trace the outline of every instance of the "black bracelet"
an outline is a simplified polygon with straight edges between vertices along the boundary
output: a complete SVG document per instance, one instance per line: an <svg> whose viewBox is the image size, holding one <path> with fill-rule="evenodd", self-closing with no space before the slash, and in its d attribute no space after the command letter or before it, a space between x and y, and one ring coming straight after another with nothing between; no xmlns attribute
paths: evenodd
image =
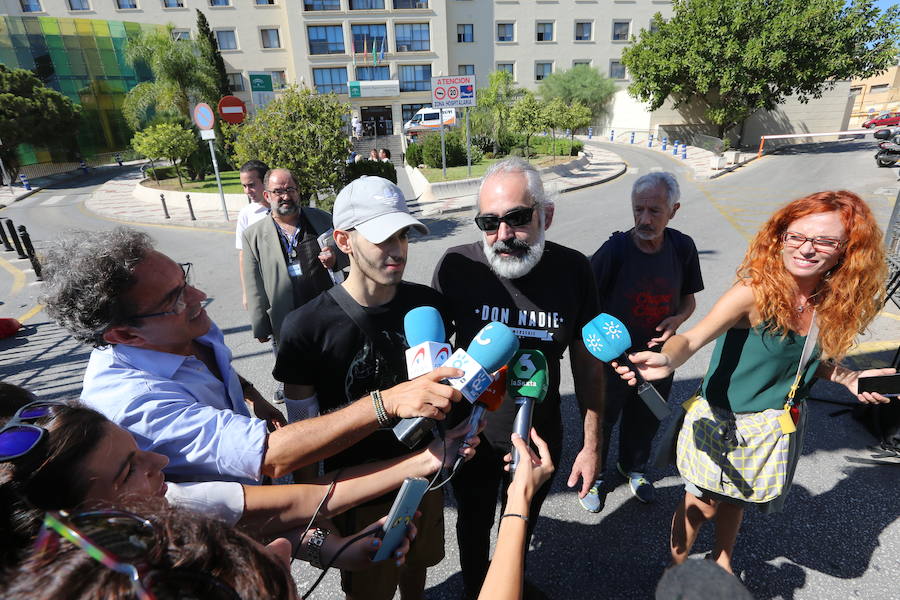
<svg viewBox="0 0 900 600"><path fill-rule="evenodd" d="M529 521L528 517L524 515L516 513L506 513L501 516L501 520L507 517L517 517L528 523Z"/></svg>

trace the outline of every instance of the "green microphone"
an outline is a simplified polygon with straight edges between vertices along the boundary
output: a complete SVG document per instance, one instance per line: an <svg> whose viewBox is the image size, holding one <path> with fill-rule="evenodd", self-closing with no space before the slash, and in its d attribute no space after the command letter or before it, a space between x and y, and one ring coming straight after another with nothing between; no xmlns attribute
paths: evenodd
<svg viewBox="0 0 900 600"><path fill-rule="evenodd" d="M549 385L549 377L546 358L540 350L518 350L509 364L507 389L510 395L519 407L514 421L513 432L517 433L522 439L529 443L533 412L535 404L542 402L547 393ZM513 475L522 458L514 446L513 451L513 462L509 472Z"/></svg>

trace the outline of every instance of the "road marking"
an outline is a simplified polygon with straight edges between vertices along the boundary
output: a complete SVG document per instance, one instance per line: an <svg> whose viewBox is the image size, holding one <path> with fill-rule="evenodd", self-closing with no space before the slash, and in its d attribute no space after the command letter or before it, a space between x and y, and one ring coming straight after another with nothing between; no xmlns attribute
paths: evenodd
<svg viewBox="0 0 900 600"><path fill-rule="evenodd" d="M39 313L43 310L44 306L43 304L37 304L25 313L17 318L18 321L23 324L30 319Z"/></svg>
<svg viewBox="0 0 900 600"><path fill-rule="evenodd" d="M25 272L17 268L11 263L0 257L0 266L7 271L13 276L13 284L10 292L10 296L13 296L24 287L25 281Z"/></svg>
<svg viewBox="0 0 900 600"><path fill-rule="evenodd" d="M847 357L887 351L896 351L900 344L900 340L891 340L881 341L873 340L861 343L857 346L851 349L847 354Z"/></svg>
<svg viewBox="0 0 900 600"><path fill-rule="evenodd" d="M51 197L47 200L38 203L39 205L44 206L49 206L56 205L60 203L66 199L66 196L57 195Z"/></svg>

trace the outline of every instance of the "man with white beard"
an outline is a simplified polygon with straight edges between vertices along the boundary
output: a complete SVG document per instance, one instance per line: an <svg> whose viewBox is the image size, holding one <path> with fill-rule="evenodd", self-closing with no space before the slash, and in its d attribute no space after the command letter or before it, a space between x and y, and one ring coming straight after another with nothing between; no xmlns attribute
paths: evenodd
<svg viewBox="0 0 900 600"><path fill-rule="evenodd" d="M568 349L575 387L575 393L583 418L583 444L573 463L568 481L570 488L580 483L579 496L586 496L598 472L602 412L603 366L586 351L581 339L581 327L599 313L597 291L590 264L582 253L544 239L552 220L555 206L545 193L538 171L520 158L509 158L490 167L480 187L475 225L484 233L482 241L449 249L438 264L431 285L444 294L456 328L456 346L465 348L483 326L492 320L505 323L517 334L522 349L539 349L547 358L550 386L545 400L534 408L533 426L548 443L554 464L559 465L562 443L559 385L561 356ZM476 597L488 568L490 539L498 493L504 503L509 479L503 468L503 456L511 450L511 433L517 407L509 397L496 412L488 413L479 453L452 480L458 507L457 532L466 598ZM550 487L550 481L535 494L528 522L529 538Z"/></svg>

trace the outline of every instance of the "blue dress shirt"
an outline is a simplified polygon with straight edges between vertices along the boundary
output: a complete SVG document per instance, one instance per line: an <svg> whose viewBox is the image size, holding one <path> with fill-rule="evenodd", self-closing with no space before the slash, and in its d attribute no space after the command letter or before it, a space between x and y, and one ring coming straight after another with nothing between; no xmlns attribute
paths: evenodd
<svg viewBox="0 0 900 600"><path fill-rule="evenodd" d="M139 448L168 456L170 462L164 470L167 479L174 481L202 481L213 480L255 483L260 479L267 434L266 421L252 417L245 402L238 377L231 365L232 353L225 344L221 330L213 323L208 333L195 341L212 348L222 380L218 379L197 357L180 355L117 344L93 350L86 370L81 398L82 402L131 432Z"/></svg>

